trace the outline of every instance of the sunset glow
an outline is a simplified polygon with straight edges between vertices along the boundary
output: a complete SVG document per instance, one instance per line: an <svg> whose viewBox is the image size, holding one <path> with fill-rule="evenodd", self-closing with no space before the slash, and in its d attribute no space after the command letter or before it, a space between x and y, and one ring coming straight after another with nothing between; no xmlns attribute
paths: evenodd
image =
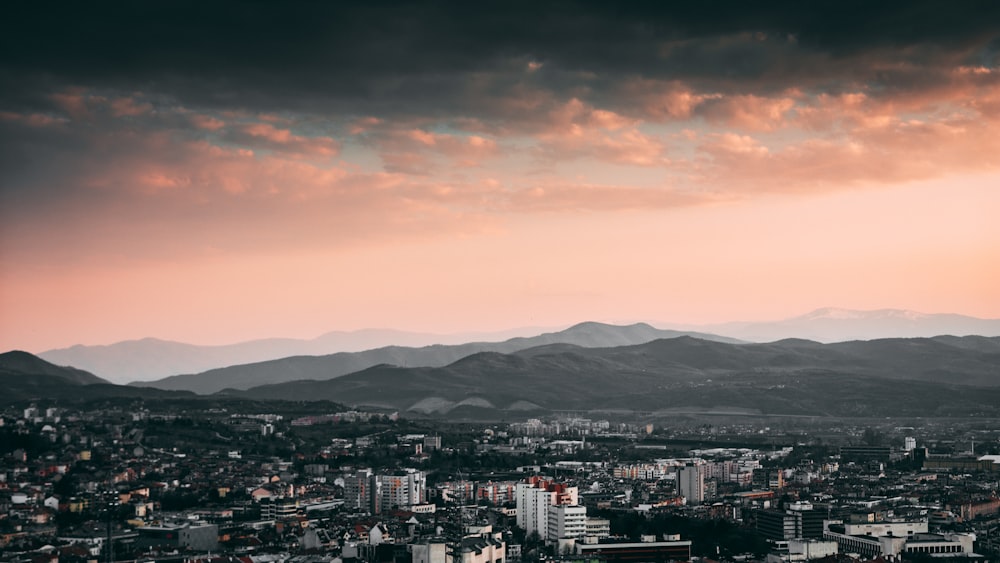
<svg viewBox="0 0 1000 563"><path fill-rule="evenodd" d="M612 10L610 4L554 5L529 14L527 4L491 4L482 14L449 12L440 6L302 7L277 14L219 2L208 8L234 20L224 26L208 13L197 26L183 13L144 19L152 5L130 6L114 20L99 7L44 22L35 13L14 14L0 43L0 245L0 348L32 351L153 336L205 345L271 336L312 337L326 331L381 327L447 333L529 326L558 327L585 320L690 324L782 318L820 307L896 308L1000 318L1000 32L983 13L958 16L878 7L862 21L840 11L796 15L735 5L713 22L704 14Z"/></svg>

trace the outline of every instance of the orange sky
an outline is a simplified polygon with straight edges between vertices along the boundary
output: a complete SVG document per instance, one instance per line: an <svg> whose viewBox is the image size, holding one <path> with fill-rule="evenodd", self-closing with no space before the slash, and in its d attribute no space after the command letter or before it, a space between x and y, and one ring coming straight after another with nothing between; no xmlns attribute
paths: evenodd
<svg viewBox="0 0 1000 563"><path fill-rule="evenodd" d="M303 42L247 68L236 64L204 70L180 49L136 67L97 52L79 54L72 73L45 52L3 64L0 105L0 327L0 349L44 350L75 344L102 344L149 336L205 344L274 336L312 337L326 331L379 327L450 333L527 326L561 326L585 320L697 323L784 318L826 305L861 309L898 308L1000 319L1000 71L993 48L1000 34L986 27L923 37L828 36L792 18L695 32L682 20L670 35L622 39L612 32L621 21L598 18L550 45L527 31L503 53L445 48L461 61L444 56L435 42L476 41L453 28L434 40L419 19L401 52L378 55L358 47L365 64L343 65L347 45ZM590 36L590 26L606 32L608 53L635 51L654 60L621 68L574 46L568 35ZM337 84L312 84L325 55L341 62ZM375 28L361 31L351 41L384 45ZM402 56L410 65L383 69L381 56ZM211 43L204 56L229 64L222 47ZM349 77L366 92L337 91ZM162 52L134 37L138 54ZM705 61L704 69L687 66L691 58Z"/></svg>

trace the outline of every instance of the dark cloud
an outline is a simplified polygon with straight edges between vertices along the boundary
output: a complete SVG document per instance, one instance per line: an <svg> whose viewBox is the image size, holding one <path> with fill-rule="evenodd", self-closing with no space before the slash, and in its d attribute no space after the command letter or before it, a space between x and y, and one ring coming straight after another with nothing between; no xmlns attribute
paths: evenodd
<svg viewBox="0 0 1000 563"><path fill-rule="evenodd" d="M794 86L830 90L862 83L887 88L918 88L937 66L996 64L1000 5L994 2L752 2L730 1L687 3L641 2L514 2L341 3L202 2L22 3L7 8L0 40L0 86L4 105L20 109L38 105L38 95L70 86L167 95L193 107L385 115L414 114L441 117L490 117L503 111L500 101L533 90L588 98L611 107L623 103L616 88L627 79L682 81L700 90L763 94ZM543 63L537 72L526 72L529 62ZM481 84L489 83L489 95L469 95L482 92Z"/></svg>

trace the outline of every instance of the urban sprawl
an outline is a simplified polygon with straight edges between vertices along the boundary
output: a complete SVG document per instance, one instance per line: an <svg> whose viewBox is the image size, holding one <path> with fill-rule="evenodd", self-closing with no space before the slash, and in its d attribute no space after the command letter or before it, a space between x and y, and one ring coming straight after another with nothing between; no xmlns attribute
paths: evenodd
<svg viewBox="0 0 1000 563"><path fill-rule="evenodd" d="M316 403L235 403L211 407L122 401L79 407L38 402L3 411L0 419L0 561L30 563L140 561L269 563L281 561L316 562L501 563L523 561L729 561L854 563L872 561L995 560L998 554L1000 427L994 421L953 419L877 420L684 416L650 422L603 420L590 413L496 422L458 422L389 413L328 409Z"/></svg>

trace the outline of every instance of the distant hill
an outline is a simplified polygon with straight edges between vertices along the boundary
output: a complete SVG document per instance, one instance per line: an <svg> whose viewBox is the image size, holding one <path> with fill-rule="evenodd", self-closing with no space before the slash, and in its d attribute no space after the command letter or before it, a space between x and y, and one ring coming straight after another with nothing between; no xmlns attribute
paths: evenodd
<svg viewBox="0 0 1000 563"><path fill-rule="evenodd" d="M80 385L109 382L86 371L71 367L64 367L53 364L27 352L17 350L0 354L0 376L7 377L22 377L45 376L52 381L58 381L64 384Z"/></svg>
<svg viewBox="0 0 1000 563"><path fill-rule="evenodd" d="M768 342L789 338L801 338L824 342L836 342L873 339L931 337L941 335L965 336L969 335L1000 336L1000 319L984 319L954 314L927 314L904 310L888 309L865 311L835 308L822 308L803 315L784 320L767 322L738 322L698 326L681 325L673 327L691 330L700 330L755 342Z"/></svg>
<svg viewBox="0 0 1000 563"><path fill-rule="evenodd" d="M112 384L88 372L74 368L57 366L29 353L21 351L11 351L0 355L0 404L8 404L13 402L40 399L86 400L100 398L123 397L150 398L183 396L187 394L149 389L145 390Z"/></svg>
<svg viewBox="0 0 1000 563"><path fill-rule="evenodd" d="M690 335L705 339L735 343L739 340L709 334L658 329L644 323L622 326L589 322L576 325L560 332L546 333L532 337L519 337L500 342L481 342L456 345L437 345L415 348L393 346L352 353L339 353L323 356L299 356L210 370L202 373L173 376L159 380L133 384L163 389L192 391L207 394L226 389L248 389L255 386L304 379L330 379L377 365L386 364L407 367L441 367L478 352L496 352L507 353L548 344L563 343L586 347L610 347L643 343L658 339Z"/></svg>
<svg viewBox="0 0 1000 563"><path fill-rule="evenodd" d="M425 346L433 344L455 344L467 341L467 336L430 334L390 330L370 329L348 332L330 332L314 339L269 338L218 346L202 346L152 338L125 341L109 345L91 346L80 345L41 352L39 356L55 364L76 366L101 375L116 383L155 380L172 375L200 372L216 368L302 355L322 355L338 352L353 352L391 345L404 346ZM523 334L531 334L533 329L518 330L481 334L482 338L504 339Z"/></svg>
<svg viewBox="0 0 1000 563"><path fill-rule="evenodd" d="M75 346L42 352L38 356L55 364L77 366L117 383L153 381L180 374L194 374L222 368L301 356L319 356L345 352L353 353L383 348L419 348L437 345L454 346L470 343L506 343L513 347L476 348L505 352L548 343L563 342L563 331L540 334L541 328L520 328L501 332L447 335L376 329L330 332L314 339L271 338L218 346L202 346L151 338L126 341L104 346ZM956 335L1000 336L1000 319L984 319L952 314L926 314L894 309L867 311L832 308L822 308L794 318L770 322L737 322L700 326L663 323L664 331L645 324L630 325L614 331L599 328L614 326L597 323L584 323L567 329L583 340L568 342L584 346L597 347L634 344L685 334L724 341L770 342L790 338L801 338L823 342ZM380 360L401 365L444 365L458 358L450 356L432 363L407 361L390 357ZM359 360L347 372L336 368L335 373L344 373L379 363ZM211 385L199 391L216 390Z"/></svg>
<svg viewBox="0 0 1000 563"><path fill-rule="evenodd" d="M480 352L443 367L408 368L382 365L326 381L299 381L258 387L244 391L230 389L219 394L259 399L268 398L292 400L326 399L356 405L369 405L436 414L482 410L497 413L537 410L636 410L693 409L823 416L947 416L981 414L1000 415L1000 339L895 339L827 344L803 340L788 340L765 344L733 344L683 337L613 348L587 348L560 344L537 347L510 354Z"/></svg>

